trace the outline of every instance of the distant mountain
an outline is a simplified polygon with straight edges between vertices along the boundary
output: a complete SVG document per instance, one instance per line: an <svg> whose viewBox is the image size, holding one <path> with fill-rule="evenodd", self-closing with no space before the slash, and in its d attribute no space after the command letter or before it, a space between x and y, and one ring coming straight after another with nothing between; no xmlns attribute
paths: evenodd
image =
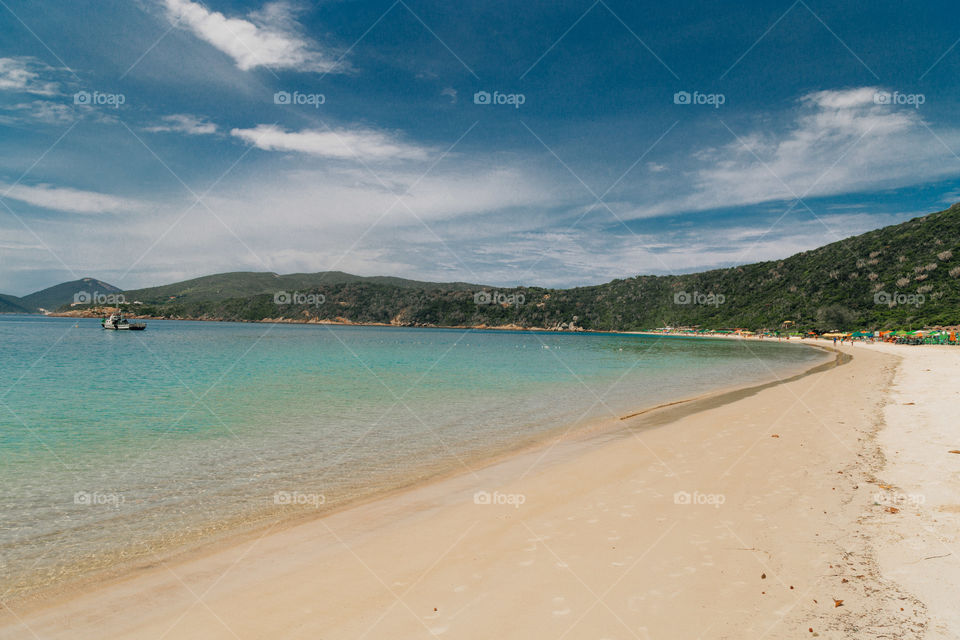
<svg viewBox="0 0 960 640"><path fill-rule="evenodd" d="M431 283L386 276L363 277L337 271L306 273L280 275L266 272L233 272L206 276L162 286L124 291L127 302L140 301L146 303L184 303L207 302L266 294L272 295L279 291L304 291L332 285L367 283L407 289L425 289L445 291L473 290L481 286L464 283Z"/></svg>
<svg viewBox="0 0 960 640"><path fill-rule="evenodd" d="M33 313L35 311L23 306L21 299L15 296L0 294L0 313Z"/></svg>
<svg viewBox="0 0 960 640"><path fill-rule="evenodd" d="M122 292L119 288L94 278L84 278L77 280L63 283L20 297L5 295L0 294L0 313L38 313L42 310L52 311L76 301L82 302L94 302L103 297Z"/></svg>
<svg viewBox="0 0 960 640"><path fill-rule="evenodd" d="M162 317L254 321L271 320L379 323L412 326L509 326L550 328L575 322L577 326L595 330L636 330L668 325L700 326L706 328L776 328L789 321L794 329L912 328L960 324L960 203L946 210L849 238L784 259L678 276L639 276L598 285L568 289L504 288L497 290L464 283L433 284L392 278L364 278L341 273L279 275L267 273L222 274L156 288L127 292L127 300L143 300L142 313ZM299 295L278 297L282 291Z"/></svg>

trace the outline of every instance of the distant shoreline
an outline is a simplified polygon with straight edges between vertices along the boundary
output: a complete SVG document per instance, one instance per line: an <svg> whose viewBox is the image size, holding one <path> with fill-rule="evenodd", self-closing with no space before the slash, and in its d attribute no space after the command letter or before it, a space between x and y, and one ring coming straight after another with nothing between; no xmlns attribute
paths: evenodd
<svg viewBox="0 0 960 640"><path fill-rule="evenodd" d="M742 339L771 339L754 336L711 334L692 334L680 332L662 332L650 330L601 330L578 328L573 330L511 324L503 325L444 325L422 324L399 324L368 322L355 322L347 320L300 320L284 318L265 318L261 320L236 320L221 318L160 317L140 314L125 314L126 318L151 321L220 322L228 323L233 322L247 324L278 324L348 326L394 328L425 328L432 329L521 331L570 334L586 333L597 334L660 336L699 338ZM104 313L95 313L84 311L72 311L41 314L28 314L49 317L96 319L104 318ZM803 340L804 338L794 336L791 340Z"/></svg>
<svg viewBox="0 0 960 640"><path fill-rule="evenodd" d="M533 331L556 333L628 333L623 331L571 330L557 330L544 327L525 327L518 325L445 325L379 323L373 322L355 322L344 319L340 320L322 320L318 319L302 320L283 318L266 318L259 320L236 320L221 318L160 317L141 314L124 313L129 319L164 321L217 322L234 322L246 324L287 324L310 325L361 326L379 327L412 328L463 329ZM98 319L103 317L105 313L82 311L69 311L33 315L42 315L46 317L56 317Z"/></svg>

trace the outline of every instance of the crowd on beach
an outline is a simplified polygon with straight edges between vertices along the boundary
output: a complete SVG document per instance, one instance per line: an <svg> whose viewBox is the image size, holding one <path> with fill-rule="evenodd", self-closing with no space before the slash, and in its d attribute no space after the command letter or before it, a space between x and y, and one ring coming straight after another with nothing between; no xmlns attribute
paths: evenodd
<svg viewBox="0 0 960 640"><path fill-rule="evenodd" d="M758 339L775 339L779 341L794 339L806 340L811 339L832 340L834 345L852 344L856 342L876 343L881 342L896 344L918 345L922 344L959 345L960 327L939 327L910 331L895 330L879 331L862 330L845 332L841 331L821 332L809 331L803 332L784 330L763 330L731 329L717 330L692 327L660 327L649 333L684 336L731 337Z"/></svg>
<svg viewBox="0 0 960 640"><path fill-rule="evenodd" d="M958 329L925 329L913 331L891 331L857 332L842 334L825 335L822 337L831 337L836 345L838 338L841 344L845 342L863 341L872 343L877 342L916 345L925 344L958 345Z"/></svg>

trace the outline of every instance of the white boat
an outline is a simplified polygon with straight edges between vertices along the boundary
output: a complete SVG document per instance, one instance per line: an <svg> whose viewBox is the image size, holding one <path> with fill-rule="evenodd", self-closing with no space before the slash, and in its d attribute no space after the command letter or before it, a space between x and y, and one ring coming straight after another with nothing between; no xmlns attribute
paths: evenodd
<svg viewBox="0 0 960 640"><path fill-rule="evenodd" d="M145 323L131 323L125 318L123 316L122 312L110 314L109 318L104 318L101 322L103 329L116 330L143 330L147 327Z"/></svg>

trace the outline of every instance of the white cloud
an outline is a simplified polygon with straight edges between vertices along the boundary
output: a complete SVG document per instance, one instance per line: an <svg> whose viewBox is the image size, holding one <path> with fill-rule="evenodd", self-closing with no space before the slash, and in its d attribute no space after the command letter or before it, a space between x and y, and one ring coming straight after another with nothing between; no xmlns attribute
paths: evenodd
<svg viewBox="0 0 960 640"><path fill-rule="evenodd" d="M0 57L0 90L48 96L59 94L59 84L41 77L53 71L50 67L29 57Z"/></svg>
<svg viewBox="0 0 960 640"><path fill-rule="evenodd" d="M76 112L71 107L61 103L45 100L35 100L28 103L19 103L2 108L10 115L0 115L0 123L15 125L26 122L39 122L47 124L65 124L73 121L76 117Z"/></svg>
<svg viewBox="0 0 960 640"><path fill-rule="evenodd" d="M733 130L737 138L722 146L703 148L690 154L695 163L686 172L682 191L672 187L673 192L687 192L683 197L666 197L638 204L620 215L636 218L771 202L891 189L935 181L960 174L960 161L946 146L960 153L960 130L935 128L925 122L920 110L909 107L874 103L874 95L881 90L878 86L814 92L801 97L792 120L782 129Z"/></svg>
<svg viewBox="0 0 960 640"><path fill-rule="evenodd" d="M950 205L960 202L960 190L951 190L943 195L940 201L945 204Z"/></svg>
<svg viewBox="0 0 960 640"><path fill-rule="evenodd" d="M203 118L199 118L189 114L175 114L161 117L162 124L156 125L146 128L147 131L154 132L176 132L185 133L191 135L207 135L216 133L217 129L217 125Z"/></svg>
<svg viewBox="0 0 960 640"><path fill-rule="evenodd" d="M877 215L855 214L826 216L820 220L809 218L770 230L766 225L721 227L695 225L682 228L658 228L647 232L610 234L607 230L593 226L568 229L555 226L512 231L487 225L472 226L473 237L444 235L445 244L412 228L396 231L383 257L388 263L407 262L406 272L418 279L435 279L446 276L434 266L417 260L420 254L448 258L451 250L457 258L454 279L477 280L495 285L530 284L565 287L574 284L593 284L640 274L686 273L766 260L776 260L887 224L899 222L909 214ZM843 230L842 234L832 233L834 229ZM469 276L472 272L479 274L479 278Z"/></svg>
<svg viewBox="0 0 960 640"><path fill-rule="evenodd" d="M387 187L363 168L334 164L315 170L270 175L264 180L252 180L250 175L226 180L187 215L182 214L193 201L189 198L151 208L151 215L138 215L108 230L113 241L111 259L105 263L96 250L97 237L82 232L90 227L80 216L62 216L44 231L44 240L78 272L94 274L119 286L158 284L216 272L242 270L288 272L311 272L332 269L364 274L421 275L439 279L475 279L454 257L481 248L489 237L500 243L505 225L490 222L490 215L524 231L544 221L518 212L553 208L564 192L562 185L546 185L526 167L490 166L489 159L464 166L439 165L404 197L405 206L395 199L422 176L420 172L377 167ZM36 251L38 262L43 263L44 251ZM0 226L0 237L8 232ZM133 272L123 274L133 264Z"/></svg>
<svg viewBox="0 0 960 640"><path fill-rule="evenodd" d="M249 14L246 18L230 18L221 13L211 11L201 4L187 0L163 0L171 24L185 26L199 38L207 42L232 58L239 69L250 70L259 67L274 69L290 69L302 71L330 72L337 66L335 61L315 48L313 44L300 35L300 29L293 16L292 10L283 3L268 4L260 11Z"/></svg>
<svg viewBox="0 0 960 640"><path fill-rule="evenodd" d="M306 130L297 132L288 132L277 126L261 124L252 129L233 129L230 134L263 150L292 151L328 158L341 159L359 159L365 161L395 159L422 160L428 157L429 149L419 146L405 143L386 133L370 129Z"/></svg>
<svg viewBox="0 0 960 640"><path fill-rule="evenodd" d="M517 282L563 285L603 281L636 273L690 271L709 267L784 257L903 217L817 210L819 220L801 207L770 231L793 192L810 198L882 190L936 181L960 173L960 164L927 129L922 110L873 103L874 87L805 94L787 114L766 114L762 124L751 128L728 120L749 150L720 126L724 143L691 150L686 158L657 158L631 175L640 196L615 193L609 204L622 219L770 203L735 218L689 215L676 224L630 224L639 236L625 231L602 205L594 207L586 191L550 162L546 171L528 157L462 154L449 156L421 180L424 163L376 163L377 176L353 162L302 162L308 167L286 172L254 170L223 184L203 200L218 216L199 206L169 229L191 202L172 204L111 231L120 241L109 266L122 263L119 272L102 272L92 240L79 233L86 219L65 215L43 237L79 271L92 272L124 286L161 283L213 272L243 269L289 272L335 269L366 274L391 274L430 280L471 280L495 284ZM434 152L387 132L365 128L291 131L270 124L229 131L239 140L262 149L337 160L422 160ZM29 202L59 203L62 210L122 210L114 197L95 193L87 206L72 192L40 186L12 195ZM960 152L960 132L930 125L946 143ZM160 237L160 242L122 283L119 277ZM159 127L187 122L166 120ZM394 201L409 188L400 205Z"/></svg>
<svg viewBox="0 0 960 640"><path fill-rule="evenodd" d="M839 90L824 90L810 93L803 96L802 101L810 102L822 108L829 109L845 109L868 106L874 104L874 97L879 89L875 87L860 87L851 89Z"/></svg>
<svg viewBox="0 0 960 640"><path fill-rule="evenodd" d="M14 199L35 206L47 209L76 213L110 213L129 212L141 209L142 203L132 200L96 192L79 190L67 187L57 187L46 184L39 184L34 186L16 185L9 187L0 184L0 197Z"/></svg>

